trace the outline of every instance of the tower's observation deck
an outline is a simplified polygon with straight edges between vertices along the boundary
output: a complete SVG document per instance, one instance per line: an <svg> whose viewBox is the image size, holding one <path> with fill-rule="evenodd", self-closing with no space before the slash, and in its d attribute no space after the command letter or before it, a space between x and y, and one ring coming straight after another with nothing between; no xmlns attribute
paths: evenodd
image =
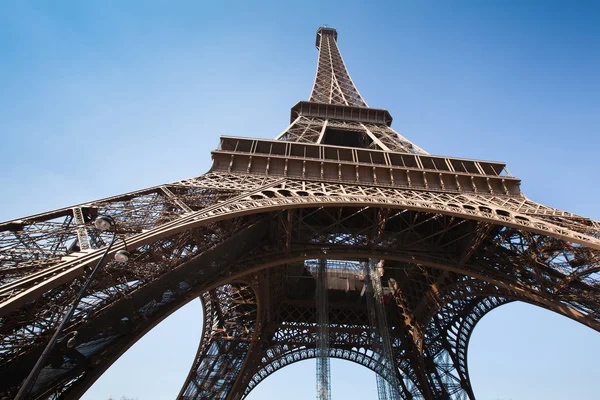
<svg viewBox="0 0 600 400"><path fill-rule="evenodd" d="M321 27L317 30L316 39L316 47L319 51L320 49L321 39L325 36L329 36L333 37L333 39L337 41L338 34L335 28L331 28L324 26L325 27Z"/></svg>

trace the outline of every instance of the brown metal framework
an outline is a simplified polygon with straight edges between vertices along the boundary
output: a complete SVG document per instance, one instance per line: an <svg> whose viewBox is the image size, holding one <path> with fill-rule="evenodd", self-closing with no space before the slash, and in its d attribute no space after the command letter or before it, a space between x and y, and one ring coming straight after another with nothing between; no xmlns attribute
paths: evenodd
<svg viewBox="0 0 600 400"><path fill-rule="evenodd" d="M318 29L319 62L311 99L292 108L292 123L275 141L223 137L219 148L213 152L213 168L202 176L44 213L0 224L0 393L11 398L26 377L87 274L103 253L109 236L96 230L92 222L99 215L111 215L132 256L125 265L111 260L100 269L65 333L77 332L77 345L70 348L60 341L32 390L34 398L77 398L130 346L167 316L192 299L200 297L204 308L204 329L196 359L179 397L185 399L241 399L273 372L289 364L320 355L317 344L319 332L327 332L329 356L359 363L399 386L401 399L475 399L469 379L466 353L473 328L487 312L510 301L522 301L546 308L600 331L600 225L596 221L533 202L521 193L518 180L507 172L503 163L431 156L391 129L389 112L368 108L349 76L338 49L335 29ZM356 270L334 267L346 263L360 264L370 259L386 260L381 282L390 299L381 307L387 318L389 343L395 368L389 368L375 341L363 292L365 275ZM317 260L327 260L328 329L323 329L315 300ZM125 247L119 242L110 254Z"/></svg>

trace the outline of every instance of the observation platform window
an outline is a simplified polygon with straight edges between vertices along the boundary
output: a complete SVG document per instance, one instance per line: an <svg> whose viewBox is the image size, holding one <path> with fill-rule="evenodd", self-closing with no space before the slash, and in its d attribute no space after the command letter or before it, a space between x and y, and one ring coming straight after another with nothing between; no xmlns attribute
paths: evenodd
<svg viewBox="0 0 600 400"><path fill-rule="evenodd" d="M324 150L324 155L325 159L334 160L339 161L339 158L338 149L325 147Z"/></svg>
<svg viewBox="0 0 600 400"><path fill-rule="evenodd" d="M370 153L370 155L372 163L377 164L385 165L386 163L384 153L374 151Z"/></svg>
<svg viewBox="0 0 600 400"><path fill-rule="evenodd" d="M220 150L226 151L247 152L251 152L252 148L252 140L237 139L227 138L222 138L220 145Z"/></svg>
<svg viewBox="0 0 600 400"><path fill-rule="evenodd" d="M290 155L296 157L305 157L305 146L303 145L296 144L292 144L291 147Z"/></svg>
<svg viewBox="0 0 600 400"><path fill-rule="evenodd" d="M459 160L453 159L455 160L451 160L452 165L457 172L461 172L475 174L480 174L480 173L476 166L474 162L466 160Z"/></svg>
<svg viewBox="0 0 600 400"><path fill-rule="evenodd" d="M361 163L366 163L371 164L371 158L369 153L370 152L357 150L358 160Z"/></svg>
<svg viewBox="0 0 600 400"><path fill-rule="evenodd" d="M281 142L280 143L264 141L258 141L256 148L256 153L260 154L279 155L285 155L286 149L286 144Z"/></svg>
<svg viewBox="0 0 600 400"><path fill-rule="evenodd" d="M326 128L322 142L323 144L339 146L361 148L369 148L373 141L371 139L365 132L346 130L331 128Z"/></svg>
<svg viewBox="0 0 600 400"><path fill-rule="evenodd" d="M310 145L306 145L292 144L290 154L291 156L309 158L320 158L320 154L319 146Z"/></svg>
<svg viewBox="0 0 600 400"><path fill-rule="evenodd" d="M442 171L448 171L449 169L444 159L440 158L428 157L421 156L420 159L422 163L424 168Z"/></svg>
<svg viewBox="0 0 600 400"><path fill-rule="evenodd" d="M420 159L422 164L425 169L431 169L435 170L437 169L432 159L430 158L425 157L421 157Z"/></svg>
<svg viewBox="0 0 600 400"><path fill-rule="evenodd" d="M256 149L256 153L263 154L270 154L271 152L272 143L259 141L257 144Z"/></svg>
<svg viewBox="0 0 600 400"><path fill-rule="evenodd" d="M339 160L342 161L354 161L353 157L353 153L351 149L337 149L338 154L339 156Z"/></svg>
<svg viewBox="0 0 600 400"><path fill-rule="evenodd" d="M392 165L396 166L412 168L417 168L418 166L415 156L411 155L402 155L391 153L389 155Z"/></svg>
<svg viewBox="0 0 600 400"><path fill-rule="evenodd" d="M482 162L480 162L480 165L486 174L489 175L499 176L502 173L503 169L503 165L493 164Z"/></svg>
<svg viewBox="0 0 600 400"><path fill-rule="evenodd" d="M306 157L313 158L321 158L320 155L320 150L319 146L306 146Z"/></svg>

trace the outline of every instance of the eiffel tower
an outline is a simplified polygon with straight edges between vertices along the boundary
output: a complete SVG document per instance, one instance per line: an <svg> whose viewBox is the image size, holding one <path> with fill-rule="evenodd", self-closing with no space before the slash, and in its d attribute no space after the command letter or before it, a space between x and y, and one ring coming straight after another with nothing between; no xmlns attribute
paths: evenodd
<svg viewBox="0 0 600 400"><path fill-rule="evenodd" d="M533 202L520 191L520 180L509 173L504 163L431 155L393 130L389 111L368 107L350 77L337 46L337 30L323 26L317 30L318 67L310 99L292 106L289 126L274 140L221 137L209 172L201 176L39 214L0 224L0 397L14 397L87 279L91 283L47 358L29 393L30 398L78 399L117 358L158 323L191 300L200 297L204 313L204 327L195 361L180 393L182 399L242 399L265 378L289 364L311 358L318 359L320 399L328 399L328 359L339 358L361 364L377 373L380 399L474 399L466 357L471 332L482 317L492 309L516 300L546 308L600 331L600 224L593 220ZM94 222L108 216L115 222L112 231L98 230ZM114 259L115 253L128 250L128 258Z"/></svg>

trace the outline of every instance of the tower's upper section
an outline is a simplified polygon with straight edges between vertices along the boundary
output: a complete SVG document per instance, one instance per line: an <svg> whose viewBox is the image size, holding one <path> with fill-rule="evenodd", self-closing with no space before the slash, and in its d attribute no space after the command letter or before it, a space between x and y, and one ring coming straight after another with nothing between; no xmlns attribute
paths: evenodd
<svg viewBox="0 0 600 400"><path fill-rule="evenodd" d="M313 184L324 197L329 196L324 185L337 182L341 184L390 187L431 192L483 194L507 196L520 196L519 180L506 173L504 163L432 156L391 128L392 118L387 110L368 107L355 87L346 69L336 44L337 34L335 29L322 27L317 30L317 45L319 56L316 80L309 101L300 101L291 108L290 125L274 140L247 139L236 137L222 137L219 149L213 152L212 172L251 174L302 180L303 190ZM368 196L364 190L354 188L349 194ZM475 213L475 208L467 205L468 209Z"/></svg>
<svg viewBox="0 0 600 400"><path fill-rule="evenodd" d="M322 27L317 30L316 45L319 50L319 56L316 76L309 102L333 104L360 107L368 107L368 106L358 91L349 75L337 45L337 32L334 28Z"/></svg>
<svg viewBox="0 0 600 400"><path fill-rule="evenodd" d="M316 38L316 49L320 49L321 34L325 34L332 35L334 40L337 41L337 32L335 28L330 28L326 26L322 26L324 27L320 27L317 31Z"/></svg>
<svg viewBox="0 0 600 400"><path fill-rule="evenodd" d="M427 154L427 153L396 132L391 128L392 118L388 110L370 108L359 93L348 73L337 45L337 30L327 27L322 27L317 30L316 43L319 53L317 72L309 101L301 101L292 107L290 117L290 126L276 138L280 141L311 143L412 153Z"/></svg>

